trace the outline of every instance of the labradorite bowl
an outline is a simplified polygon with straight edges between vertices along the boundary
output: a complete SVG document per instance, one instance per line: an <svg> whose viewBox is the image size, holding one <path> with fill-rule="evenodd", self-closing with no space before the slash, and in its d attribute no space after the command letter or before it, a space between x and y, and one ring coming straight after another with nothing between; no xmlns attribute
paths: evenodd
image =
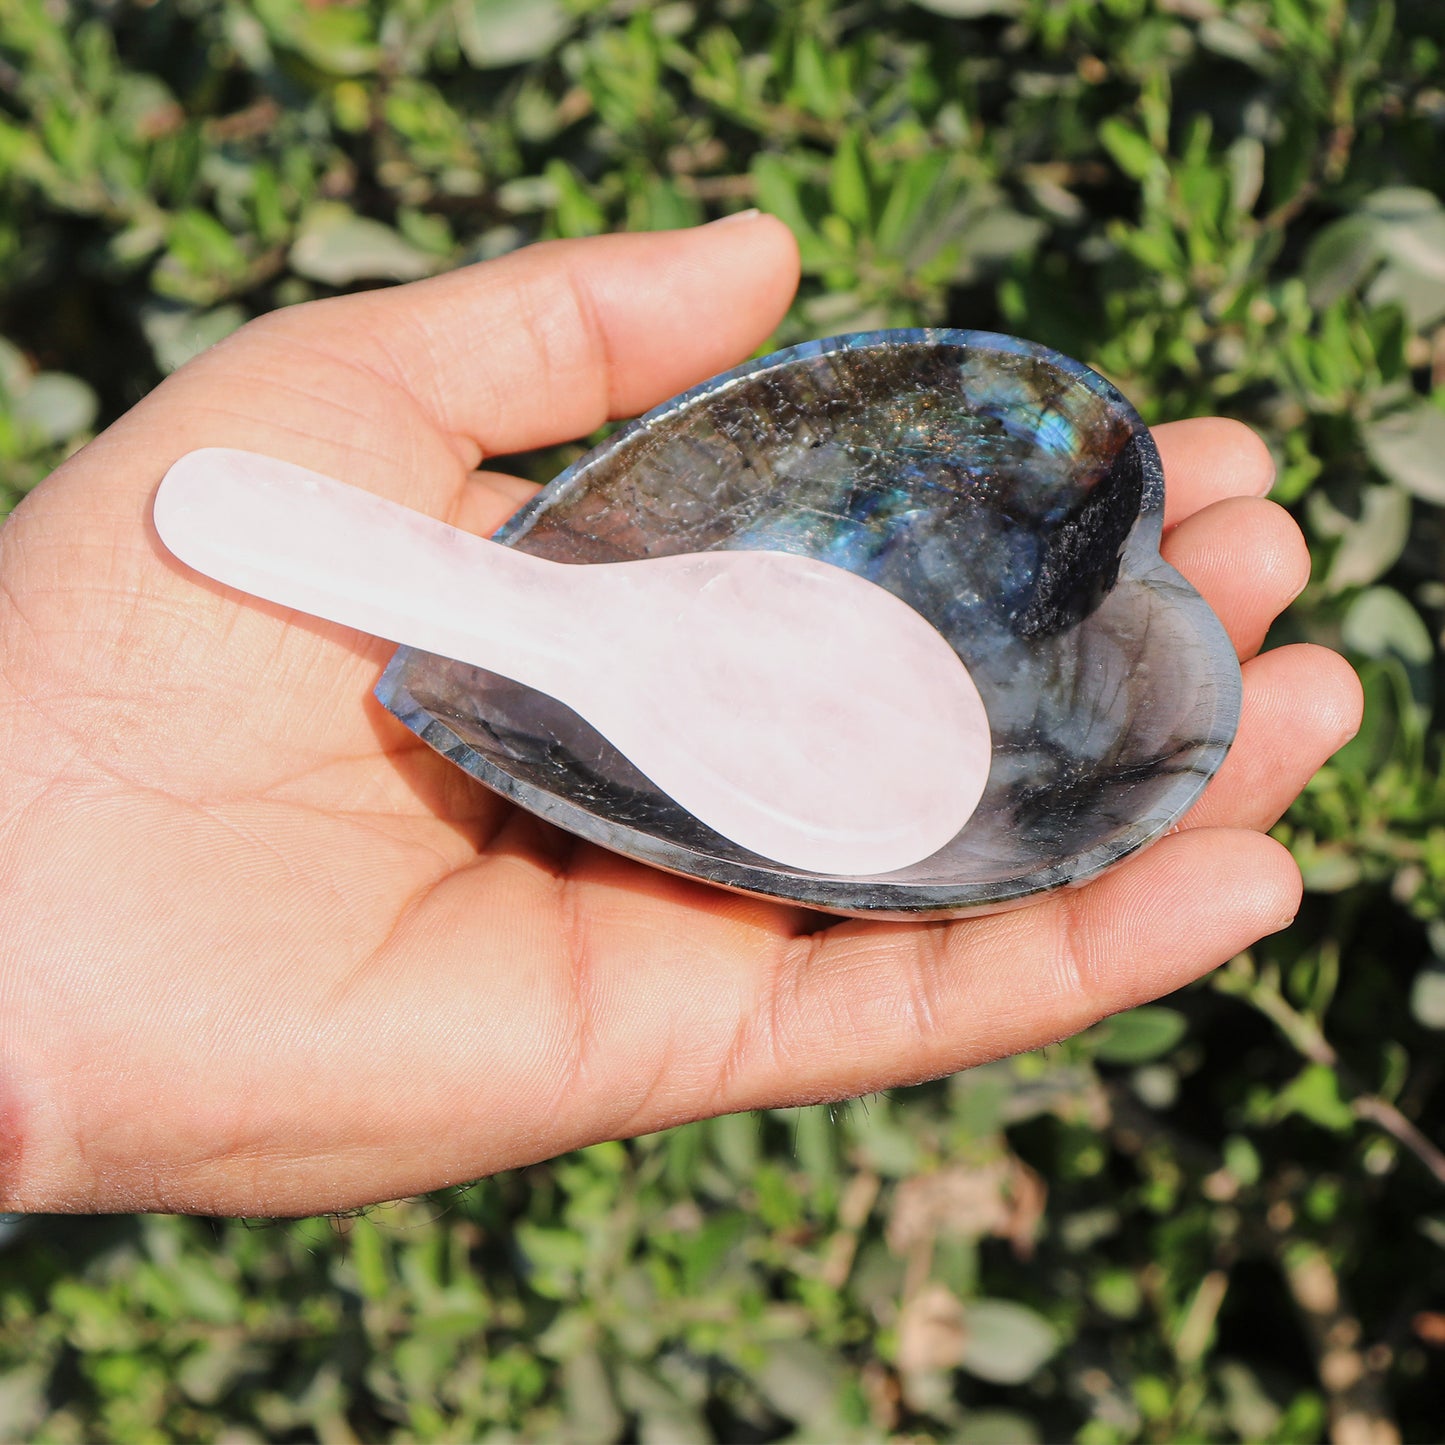
<svg viewBox="0 0 1445 1445"><path fill-rule="evenodd" d="M585 564L723 548L768 548L808 554L861 574L905 599L947 637L971 671L989 714L994 749L990 779L978 810L949 845L911 868L869 878L819 876L771 863L717 835L670 801L578 716L549 697L482 670L405 648L397 652L376 689L382 704L435 749L510 800L585 839L662 869L748 893L846 914L919 918L1000 911L1057 888L1082 884L1159 837L1189 808L1222 761L1237 728L1241 683L1234 648L1208 605L1159 555L1164 483L1157 449L1135 410L1108 381L1073 359L1018 338L963 330L902 330L849 335L793 347L716 377L635 420L559 476L496 533L498 541L556 561Z"/></svg>

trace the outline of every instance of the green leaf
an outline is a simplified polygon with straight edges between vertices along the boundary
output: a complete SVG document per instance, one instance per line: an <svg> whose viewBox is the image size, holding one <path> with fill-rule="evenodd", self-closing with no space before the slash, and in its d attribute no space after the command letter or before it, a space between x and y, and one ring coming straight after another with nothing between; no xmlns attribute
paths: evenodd
<svg viewBox="0 0 1445 1445"><path fill-rule="evenodd" d="M845 1367L838 1355L809 1340L785 1340L772 1343L758 1376L759 1389L779 1413L798 1424L819 1426L835 1421L839 1398L845 1383Z"/></svg>
<svg viewBox="0 0 1445 1445"><path fill-rule="evenodd" d="M97 415L99 403L93 388L79 378L61 372L42 372L32 378L12 404L12 414L20 426L43 443L53 445L67 442L90 429Z"/></svg>
<svg viewBox="0 0 1445 1445"><path fill-rule="evenodd" d="M224 224L209 212L193 208L176 213L170 220L168 243L171 256L178 265L199 276L228 276L237 274L245 268L245 254L238 240Z"/></svg>
<svg viewBox="0 0 1445 1445"><path fill-rule="evenodd" d="M345 286L362 279L417 280L434 272L438 259L419 249L384 223L360 216L342 203L322 202L310 208L289 253L290 266L297 274L334 286Z"/></svg>
<svg viewBox="0 0 1445 1445"><path fill-rule="evenodd" d="M858 1158L869 1168L885 1177L902 1178L916 1171L921 1163L920 1143L896 1116L885 1098L874 1101L852 1101L846 1105L849 1135Z"/></svg>
<svg viewBox="0 0 1445 1445"><path fill-rule="evenodd" d="M813 207L805 197L805 182L791 158L760 151L751 162L751 174L759 207L781 219L793 233L798 242L804 270L816 274L832 257L832 249L820 236L812 221Z"/></svg>
<svg viewBox="0 0 1445 1445"><path fill-rule="evenodd" d="M1248 1138L1234 1133L1224 1140L1223 1157L1225 1167L1242 1186L1249 1187L1258 1182L1262 1172L1261 1160L1257 1150Z"/></svg>
<svg viewBox="0 0 1445 1445"><path fill-rule="evenodd" d="M999 1299L980 1299L968 1302L965 1317L966 1335L961 1362L961 1367L978 1378L997 1384L1021 1384L1032 1378L1056 1351L1060 1342L1054 1327L1035 1311L1014 1301Z"/></svg>
<svg viewBox="0 0 1445 1445"><path fill-rule="evenodd" d="M968 1412L961 1424L948 1434L954 1445L1039 1445L1044 1438L1038 1425L1026 1416L1015 1411L1002 1409L984 1409Z"/></svg>
<svg viewBox="0 0 1445 1445"><path fill-rule="evenodd" d="M1263 144L1255 137L1245 136L1234 142L1228 152L1231 203L1236 212L1247 215L1256 205L1264 185L1265 153Z"/></svg>
<svg viewBox="0 0 1445 1445"><path fill-rule="evenodd" d="M189 1268L174 1275L173 1279L177 1297L187 1316L215 1325L238 1323L244 1305L241 1293L221 1260L201 1258L192 1262Z"/></svg>
<svg viewBox="0 0 1445 1445"><path fill-rule="evenodd" d="M366 8L335 5L321 6L289 0L254 0L254 10L274 39L284 47L292 49L327 74L345 76L366 74L375 70L380 52L375 42L371 14Z"/></svg>
<svg viewBox="0 0 1445 1445"><path fill-rule="evenodd" d="M993 1136L1003 1123L1014 1091L1014 1077L1006 1065L988 1064L967 1070L954 1076L950 1083L952 1120L963 1135L983 1139Z"/></svg>
<svg viewBox="0 0 1445 1445"><path fill-rule="evenodd" d="M0 394L14 396L30 384L32 369L22 350L6 339L0 336Z"/></svg>
<svg viewBox="0 0 1445 1445"><path fill-rule="evenodd" d="M1334 593L1376 582L1399 558L1409 536L1412 511L1411 499L1401 488L1389 485L1357 485L1342 490L1340 502L1353 511L1353 515L1336 505L1336 496L1320 487L1310 492L1304 504L1311 535L1336 542L1322 583L1327 591Z"/></svg>
<svg viewBox="0 0 1445 1445"><path fill-rule="evenodd" d="M1306 252L1301 271L1311 304L1318 308L1325 308L1356 288L1379 262L1380 253L1377 241L1378 223L1373 217L1353 214L1320 231Z"/></svg>
<svg viewBox="0 0 1445 1445"><path fill-rule="evenodd" d="M728 1176L739 1180L748 1178L757 1166L761 1148L761 1131L759 1117L751 1112L724 1115L695 1127L701 1137L706 1138Z"/></svg>
<svg viewBox="0 0 1445 1445"><path fill-rule="evenodd" d="M385 1247L377 1228L370 1220L363 1217L354 1220L348 1238L351 1258L360 1291L364 1298L377 1301L386 1298L392 1288L392 1275Z"/></svg>
<svg viewBox="0 0 1445 1445"><path fill-rule="evenodd" d="M1199 26L1198 38L1201 45L1214 53L1239 62L1263 74L1267 74L1275 68L1275 59L1249 26L1221 15L1212 15Z"/></svg>
<svg viewBox="0 0 1445 1445"><path fill-rule="evenodd" d="M1397 657L1407 664L1422 667L1429 665L1434 655L1434 644L1431 634L1415 608L1398 592L1388 587L1379 586L1366 589L1353 601L1341 624L1341 640L1348 650L1371 658Z"/></svg>
<svg viewBox="0 0 1445 1445"><path fill-rule="evenodd" d="M806 30L797 39L794 55L792 95L801 106L818 117L831 119L839 115L851 99L839 86L828 62L828 56L816 34Z"/></svg>
<svg viewBox="0 0 1445 1445"><path fill-rule="evenodd" d="M951 267L951 279L967 283L985 272L1028 258L1048 230L1046 223L1035 217L1026 215L999 200L969 207L966 219L957 206L947 220L946 229L954 234L957 259Z"/></svg>
<svg viewBox="0 0 1445 1445"><path fill-rule="evenodd" d="M1012 16L1021 12L1024 0L911 0L916 6L937 15L958 19L974 19L995 16Z"/></svg>
<svg viewBox="0 0 1445 1445"><path fill-rule="evenodd" d="M1187 1030L1187 1019L1177 1011L1157 1005L1146 1005L1112 1017L1087 1032L1082 1039L1094 1044L1096 1058L1103 1062L1130 1065L1143 1063L1165 1054L1182 1039Z"/></svg>
<svg viewBox="0 0 1445 1445"><path fill-rule="evenodd" d="M577 1278L586 1267L588 1255L588 1243L582 1236L571 1229L523 1221L516 1230L516 1243L522 1250L533 1272L532 1286L544 1298L567 1299L574 1293Z"/></svg>
<svg viewBox="0 0 1445 1445"><path fill-rule="evenodd" d="M1366 290L1363 301L1374 309L1398 308L1406 325L1416 332L1426 330L1445 317L1445 281L1402 266L1388 265L1382 267Z"/></svg>
<svg viewBox="0 0 1445 1445"><path fill-rule="evenodd" d="M925 223L930 201L949 168L949 157L940 151L929 151L900 163L896 166L874 235L875 245L883 254L894 254L903 251L907 238Z"/></svg>
<svg viewBox="0 0 1445 1445"><path fill-rule="evenodd" d="M1361 210L1369 215L1391 221L1408 221L1442 213L1442 202L1432 191L1417 187L1397 186L1382 188L1373 192L1363 200Z"/></svg>
<svg viewBox="0 0 1445 1445"><path fill-rule="evenodd" d="M597 234L606 228L605 213L588 188L570 165L556 156L547 163L544 174L552 188L557 228L562 236L572 238Z"/></svg>
<svg viewBox="0 0 1445 1445"><path fill-rule="evenodd" d="M197 311L179 304L158 301L142 308L140 319L142 328L159 368L164 372L173 371L230 334L246 321L246 314L241 306L233 304L221 306L209 311Z"/></svg>
<svg viewBox="0 0 1445 1445"><path fill-rule="evenodd" d="M868 179L865 171L860 138L855 129L845 130L838 142L829 174L829 192L833 208L860 232L867 229L870 219L870 201Z"/></svg>
<svg viewBox="0 0 1445 1445"><path fill-rule="evenodd" d="M460 0L455 9L458 42L468 61L479 69L500 68L536 60L553 51L570 32L575 22L562 0Z"/></svg>
<svg viewBox="0 0 1445 1445"><path fill-rule="evenodd" d="M1109 1266L1100 1270L1092 1282L1091 1291L1095 1303L1107 1314L1118 1320L1127 1320L1137 1315L1144 1302L1143 1290L1134 1271L1118 1266Z"/></svg>
<svg viewBox="0 0 1445 1445"><path fill-rule="evenodd" d="M15 1364L0 1373L0 1415L7 1438L17 1440L42 1438L41 1426L51 1412L47 1396L50 1372L42 1360Z"/></svg>
<svg viewBox="0 0 1445 1445"><path fill-rule="evenodd" d="M1421 970L1416 976L1411 990L1410 1007L1413 1017L1424 1027L1437 1030L1445 1030L1445 967L1431 965Z"/></svg>
<svg viewBox="0 0 1445 1445"><path fill-rule="evenodd" d="M597 1350L588 1348L569 1355L565 1360L562 1373L567 1422L565 1439L578 1445L606 1445L622 1436L626 1423L613 1396L609 1371Z"/></svg>
<svg viewBox="0 0 1445 1445"><path fill-rule="evenodd" d="M682 1288L690 1297L703 1293L730 1253L747 1234L747 1219L742 1214L730 1211L711 1218L694 1235L681 1237L677 1247L679 1259L683 1269Z"/></svg>
<svg viewBox="0 0 1445 1445"><path fill-rule="evenodd" d="M698 202L681 191L677 185L662 177L650 177L640 191L634 194L629 210L629 228L641 230L659 230L685 228L698 224L703 218ZM604 215L596 230L605 228Z"/></svg>
<svg viewBox="0 0 1445 1445"><path fill-rule="evenodd" d="M1098 130L1099 139L1124 173L1136 180L1142 181L1165 167L1163 159L1144 135L1116 117L1110 117L1101 123Z"/></svg>
<svg viewBox="0 0 1445 1445"><path fill-rule="evenodd" d="M1445 413L1422 401L1378 419L1362 427L1362 436L1371 460L1383 475L1423 500L1437 504L1445 504Z"/></svg>
<svg viewBox="0 0 1445 1445"><path fill-rule="evenodd" d="M1225 1413L1236 1434L1243 1440L1258 1441L1269 1439L1308 1439L1310 1434L1276 1433L1282 1411L1249 1367L1238 1361L1226 1360L1221 1363L1215 1372L1223 1395Z"/></svg>
<svg viewBox="0 0 1445 1445"><path fill-rule="evenodd" d="M229 1392L242 1372L257 1365L260 1352L247 1344L243 1337L222 1337L212 1340L203 1340L185 1357L175 1375L177 1385L191 1400L206 1405L213 1405Z"/></svg>
<svg viewBox="0 0 1445 1445"><path fill-rule="evenodd" d="M1399 221L1381 221L1378 232L1381 248L1390 260L1439 282L1445 282L1445 209L1438 209L1433 213Z"/></svg>
<svg viewBox="0 0 1445 1445"><path fill-rule="evenodd" d="M639 1418L635 1437L640 1445L710 1445L714 1438L700 1410L657 1370L639 1363L624 1361L616 1379L619 1402Z"/></svg>
<svg viewBox="0 0 1445 1445"><path fill-rule="evenodd" d="M1324 1128L1339 1133L1348 1131L1354 1124L1354 1114L1340 1095L1338 1077L1333 1069L1323 1064L1310 1064L1279 1094L1278 1105L1283 1112L1295 1112Z"/></svg>

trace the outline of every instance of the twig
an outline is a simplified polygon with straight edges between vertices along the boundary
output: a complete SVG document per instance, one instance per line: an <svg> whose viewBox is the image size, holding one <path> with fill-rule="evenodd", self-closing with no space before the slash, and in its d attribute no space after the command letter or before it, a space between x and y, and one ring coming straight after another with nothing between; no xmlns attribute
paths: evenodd
<svg viewBox="0 0 1445 1445"><path fill-rule="evenodd" d="M1271 1020L1305 1059L1335 1071L1353 1115L1387 1133L1419 1161L1440 1185L1445 1188L1445 1153L1392 1103L1362 1086L1340 1062L1339 1055L1315 1021L1294 1008L1280 991L1273 977L1257 977L1247 956L1242 955L1235 965L1215 976L1217 989L1242 998Z"/></svg>
<svg viewBox="0 0 1445 1445"><path fill-rule="evenodd" d="M1445 1153L1427 1137L1394 1105L1375 1094L1361 1094L1351 1100L1352 1111L1359 1117L1374 1124L1389 1134L1423 1164L1441 1185L1445 1187Z"/></svg>
<svg viewBox="0 0 1445 1445"><path fill-rule="evenodd" d="M1313 1246L1281 1241L1277 1251L1284 1276L1313 1347L1319 1381L1329 1404L1331 1445L1399 1445L1401 1434L1390 1413L1379 1368L1360 1347L1361 1325L1343 1302L1338 1277L1325 1254Z"/></svg>

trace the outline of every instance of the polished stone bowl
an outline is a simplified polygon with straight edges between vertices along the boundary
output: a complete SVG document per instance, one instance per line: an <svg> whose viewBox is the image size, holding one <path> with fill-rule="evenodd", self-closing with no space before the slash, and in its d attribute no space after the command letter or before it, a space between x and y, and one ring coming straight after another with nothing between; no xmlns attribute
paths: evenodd
<svg viewBox="0 0 1445 1445"><path fill-rule="evenodd" d="M580 836L643 862L733 889L846 914L919 918L1000 911L1058 887L1081 884L1165 833L1190 806L1221 763L1237 727L1242 682L1232 644L1207 604L1159 555L1163 493L1161 462L1147 429L1118 390L1079 362L1018 338L962 330L901 330L850 335L794 347L716 377L646 414L565 471L498 531L497 540L552 560L586 564L722 548L765 548L805 553L860 573L905 599L947 637L973 674L989 715L995 754L980 807L948 846L911 868L870 878L820 876L770 862L717 835L672 802L575 713L548 697L491 673L403 647L376 689L382 703L432 747L517 804Z"/></svg>

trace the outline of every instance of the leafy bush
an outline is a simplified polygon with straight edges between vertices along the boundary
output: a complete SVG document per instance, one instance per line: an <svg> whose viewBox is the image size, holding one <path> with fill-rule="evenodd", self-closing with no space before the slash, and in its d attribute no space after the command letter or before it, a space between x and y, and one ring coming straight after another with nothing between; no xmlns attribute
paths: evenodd
<svg viewBox="0 0 1445 1445"><path fill-rule="evenodd" d="M336 290L416 277L550 236L680 225L756 203L788 220L802 243L806 282L780 340L879 325L942 323L1011 330L1057 346L1110 373L1150 419L1223 411L1262 428L1315 556L1315 578L1276 634L1344 647L1366 682L1368 723L1280 826L1311 888L1297 925L1186 993L1050 1049L892 1097L701 1124L349 1219L266 1225L164 1218L20 1221L0 1258L0 1434L45 1440L493 1438L1082 1440L1430 1441L1445 1417L1445 1158L1438 1149L1445 998L1445 805L1436 710L1445 480L1445 219L1441 175L1445 16L1436 0L803 0L768 5L737 0L429 0L328 4L291 0L2 0L0 26L0 480L10 501L168 371L254 314ZM516 463L550 474L558 452Z"/></svg>

